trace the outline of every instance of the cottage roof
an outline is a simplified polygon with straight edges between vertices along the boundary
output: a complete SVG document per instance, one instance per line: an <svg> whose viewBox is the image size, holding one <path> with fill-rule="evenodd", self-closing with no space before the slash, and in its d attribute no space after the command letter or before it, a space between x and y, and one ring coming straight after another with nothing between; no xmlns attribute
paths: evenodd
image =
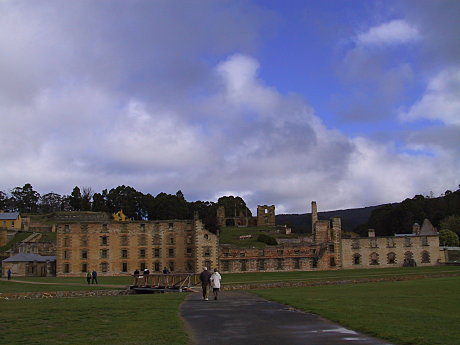
<svg viewBox="0 0 460 345"><path fill-rule="evenodd" d="M56 260L56 256L42 256L37 254L27 253L20 253L1 261L4 262L35 262L33 261L39 262L54 261Z"/></svg>
<svg viewBox="0 0 460 345"><path fill-rule="evenodd" d="M20 213L18 212L3 212L5 213L0 213L0 220L15 220L19 217Z"/></svg>

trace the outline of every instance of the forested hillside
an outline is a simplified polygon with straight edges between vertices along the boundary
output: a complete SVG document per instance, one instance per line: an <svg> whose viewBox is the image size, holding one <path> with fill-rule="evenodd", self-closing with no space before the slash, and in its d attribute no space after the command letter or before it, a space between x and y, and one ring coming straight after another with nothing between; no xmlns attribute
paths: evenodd
<svg viewBox="0 0 460 345"><path fill-rule="evenodd" d="M329 219L334 216L338 216L342 218L342 227L344 231L350 231L355 232L363 236L367 235L368 229L375 229L377 235L382 236L391 235L399 233L408 233L412 232L412 227L415 222L422 224L425 218L429 219L438 230L443 229L447 229L460 234L460 189L454 192L448 190L441 197L436 197L417 195L410 199L409 198L399 203L395 203L361 208L341 210L325 212L319 212L319 219ZM275 216L277 224L289 224L295 232L311 233L311 213L304 214L283 214Z"/></svg>
<svg viewBox="0 0 460 345"><path fill-rule="evenodd" d="M370 207L351 209L322 212L318 212L319 219L323 219L327 220L335 216L341 217L342 223L342 227L344 231L353 231L358 226L367 222L373 210L380 206L370 206ZM294 232L305 233L311 233L311 213L304 214L282 214L276 216L276 224L287 224L292 228Z"/></svg>
<svg viewBox="0 0 460 345"><path fill-rule="evenodd" d="M460 216L460 189L454 192L446 191L443 196L434 198L421 195L417 195L410 199L409 198L400 203L383 205L373 210L367 222L355 228L355 231L361 234L365 234L370 227L376 230L376 234L381 236L390 235L397 233L408 233L412 231L412 227L415 222L421 224L425 218L429 219L436 228L446 228L448 225L442 226L442 223L450 216ZM451 230L455 232L457 231L453 228ZM455 227L454 225L448 227Z"/></svg>

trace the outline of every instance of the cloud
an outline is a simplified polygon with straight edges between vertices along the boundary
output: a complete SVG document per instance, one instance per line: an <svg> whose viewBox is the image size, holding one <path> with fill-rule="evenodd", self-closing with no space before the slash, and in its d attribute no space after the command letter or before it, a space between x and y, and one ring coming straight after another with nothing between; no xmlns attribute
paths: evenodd
<svg viewBox="0 0 460 345"><path fill-rule="evenodd" d="M356 36L356 43L360 45L396 45L414 42L420 40L421 36L418 29L403 20L398 19L372 27L367 31Z"/></svg>
<svg viewBox="0 0 460 345"><path fill-rule="evenodd" d="M56 1L33 3L17 1L0 3L0 44L6 49L0 60L0 110L2 117L0 139L6 163L0 172L1 189L6 190L29 182L40 192L70 193L74 185L90 186L96 191L125 184L146 193L175 192L181 188L188 200L208 200L231 192L244 196L253 209L258 204L276 204L279 212L307 212L310 200L317 200L323 210L398 200L405 196L422 192L420 185L433 190L443 182L430 183L429 176L452 177L442 167L456 168L448 158L454 144L440 145L433 156L416 157L396 151L391 143L381 144L369 139L348 137L340 130L326 126L312 107L299 94L286 94L265 81L261 72L265 68L257 54L257 47L263 39L261 33L270 27L271 13L244 1L227 2L201 1L188 4L181 1L98 2L88 1L67 3ZM384 94L379 103L369 101L369 109L398 98L405 83L413 77L413 67L403 62L388 69L376 64L365 45L349 52L348 68L354 68L349 80L361 77L362 86ZM440 77L446 84L432 82L436 90L447 92L457 82ZM415 147L421 139L413 135L407 142ZM384 41L385 34L372 34Z"/></svg>
<svg viewBox="0 0 460 345"><path fill-rule="evenodd" d="M451 124L460 125L460 68L456 68L443 71L439 73L429 81L427 88L422 97L405 112L400 112L400 119L404 121L414 121L422 119L439 120L446 124Z"/></svg>

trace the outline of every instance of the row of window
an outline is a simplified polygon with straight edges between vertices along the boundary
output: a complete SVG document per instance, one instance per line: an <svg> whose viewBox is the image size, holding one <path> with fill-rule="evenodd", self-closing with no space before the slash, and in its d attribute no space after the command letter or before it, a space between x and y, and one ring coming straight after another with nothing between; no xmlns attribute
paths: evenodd
<svg viewBox="0 0 460 345"><path fill-rule="evenodd" d="M308 254L309 250L305 250L295 249L289 254L299 255L303 255ZM285 252L283 249L279 249L278 251L277 249L277 255L281 256L285 256ZM260 249L258 253L259 256L265 256L266 253L264 249ZM335 249L333 244L332 244L328 247L330 253L334 253ZM232 253L228 252L224 252L222 257L231 257ZM238 253L239 257L245 257L247 253L243 251ZM316 254L316 249L312 249L310 250L311 254Z"/></svg>
<svg viewBox="0 0 460 345"><path fill-rule="evenodd" d="M104 223L105 224L101 224L100 231L101 233L108 232L109 232L109 225ZM80 232L83 233L87 233L88 231L88 224L80 224ZM139 225L139 229L141 232L145 232L147 228L146 224L144 223L140 223ZM69 233L71 232L71 228L70 224L65 224L64 227L64 233ZM157 233L160 229L160 224L157 223L153 225L153 230ZM128 228L127 224L122 224L121 227L121 232L128 232ZM173 231L175 230L174 223L168 223L168 231ZM186 228L186 230L192 230L192 226L190 223Z"/></svg>
<svg viewBox="0 0 460 345"><path fill-rule="evenodd" d="M102 246L109 246L109 236L100 236L99 244ZM120 236L120 246L129 246L129 236ZM144 234L138 237L138 245L147 245L147 238ZM64 237L63 242L63 247L67 247L71 246L71 237ZM83 247L87 247L89 242L88 237L84 237L80 239L80 245ZM161 236L155 236L152 240L152 245L161 244ZM176 239L172 236L168 238L167 243L172 245L176 244ZM193 244L193 236L187 236L185 244Z"/></svg>
<svg viewBox="0 0 460 345"><path fill-rule="evenodd" d="M109 258L109 249L99 249L99 258ZM147 250L143 248L138 250L138 258L147 258ZM161 248L154 248L152 251L152 256L157 258L161 257ZM128 249L121 249L120 254L120 258L129 258L129 253ZM88 250L80 250L80 259L88 259L89 255ZM176 253L174 248L167 248L167 256L172 258L175 257ZM63 250L63 259L71 259L71 251L67 250ZM186 256L190 257L193 256L193 248L186 248ZM204 256L210 256L210 249L204 252Z"/></svg>
<svg viewBox="0 0 460 345"><path fill-rule="evenodd" d="M379 253L374 252L369 255L369 265L379 265L381 261ZM386 264L397 264L398 262L396 254L393 252L391 252L386 254ZM363 264L363 258L361 254L355 252L352 259L354 265L359 265ZM423 251L421 254L421 263L431 263L429 251ZM404 255L403 260L413 260L413 253L408 251Z"/></svg>
<svg viewBox="0 0 460 345"><path fill-rule="evenodd" d="M354 249L358 249L361 247L361 243L366 240L360 239L353 239L351 245L353 250ZM387 248L395 248L396 246L396 242L394 238L387 238L386 245ZM372 238L368 239L369 248L378 248L378 242L376 238ZM404 240L403 246L406 247L412 247L413 243L413 242L411 237L405 237ZM423 236L421 237L420 238L420 244L423 246L429 246L428 237L424 236Z"/></svg>
<svg viewBox="0 0 460 345"><path fill-rule="evenodd" d="M279 258L275 259L256 259L256 269L259 271L263 271L267 269L267 262L270 260L275 260L274 269L278 270L282 270L285 268L285 264L287 260L291 260L293 270L294 269L302 269L307 264L309 264L309 268L318 268L318 262L316 258L302 259L303 258L284 259ZM249 265L248 260L245 259L237 261L223 260L221 262L223 271L230 271L231 262L233 262L233 270L247 271ZM335 267L336 265L335 257L331 257L329 263L331 267Z"/></svg>

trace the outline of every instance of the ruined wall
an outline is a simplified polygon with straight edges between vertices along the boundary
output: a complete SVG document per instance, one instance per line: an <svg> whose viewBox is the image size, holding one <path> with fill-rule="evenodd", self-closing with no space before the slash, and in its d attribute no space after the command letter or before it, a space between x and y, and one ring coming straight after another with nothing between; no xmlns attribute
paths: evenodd
<svg viewBox="0 0 460 345"><path fill-rule="evenodd" d="M257 208L257 226L275 226L276 224L275 209L275 205L268 206L266 205L258 205Z"/></svg>
<svg viewBox="0 0 460 345"><path fill-rule="evenodd" d="M286 244L261 248L240 248L228 245L221 245L219 260L219 266L222 272L242 273L243 272L265 272L288 271L306 271L322 269L335 269L329 266L329 257L326 252L321 250L321 246L309 243L302 243L300 244Z"/></svg>

